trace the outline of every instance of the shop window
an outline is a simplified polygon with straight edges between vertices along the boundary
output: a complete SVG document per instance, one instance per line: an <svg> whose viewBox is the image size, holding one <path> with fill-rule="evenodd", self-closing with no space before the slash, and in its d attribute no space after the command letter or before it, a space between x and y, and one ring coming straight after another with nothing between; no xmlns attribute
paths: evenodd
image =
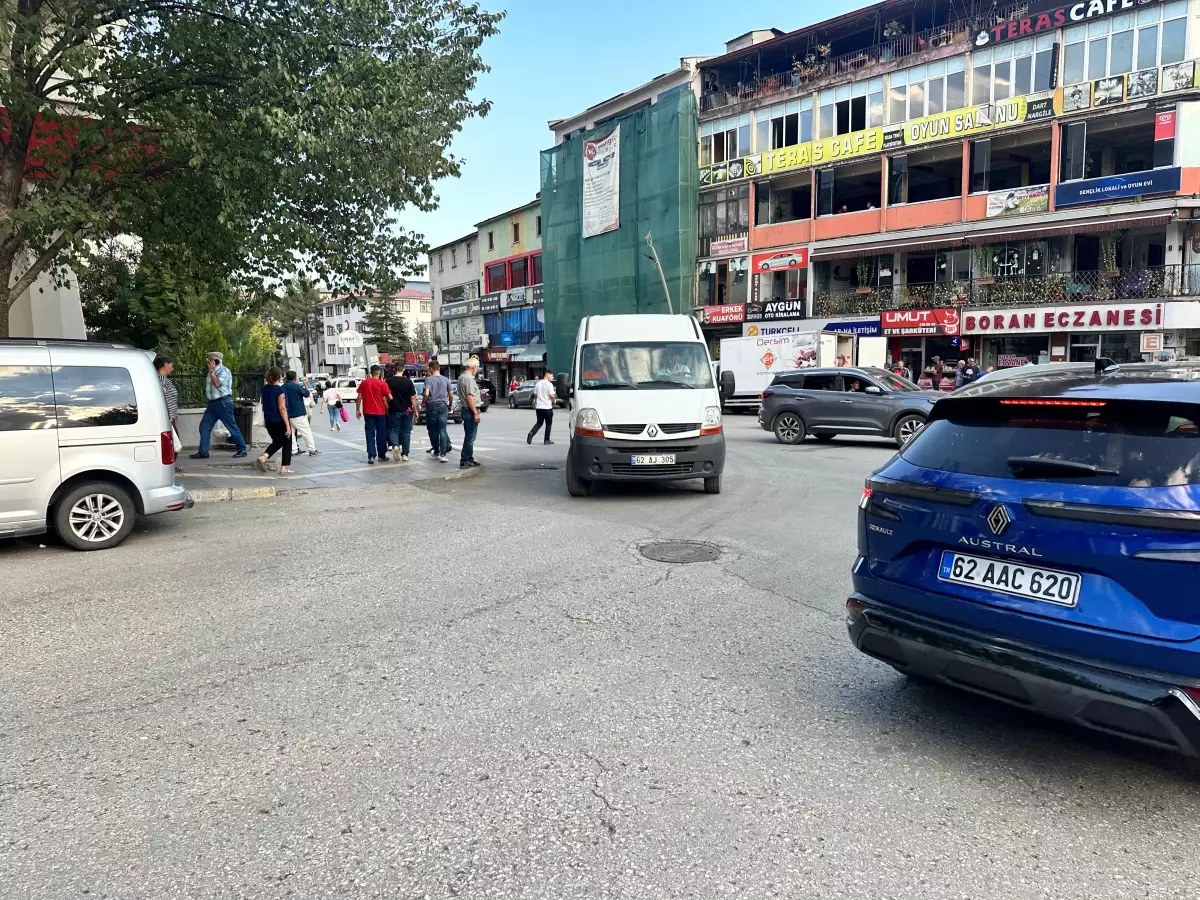
<svg viewBox="0 0 1200 900"><path fill-rule="evenodd" d="M1078 25L1064 31L1063 84L1068 85L1165 65L1183 60L1186 52L1187 0L1176 0L1170 3L1157 4L1115 17Z"/></svg>
<svg viewBox="0 0 1200 900"><path fill-rule="evenodd" d="M811 215L812 189L810 180L806 176L804 181L785 180L781 183L762 182L756 185L755 191L756 203L755 225L760 226L809 219Z"/></svg>
<svg viewBox="0 0 1200 900"><path fill-rule="evenodd" d="M951 59L939 61L892 74L889 82L888 103L890 124L896 124L962 108L966 105L966 82L965 61L963 56Z"/></svg>
<svg viewBox="0 0 1200 900"><path fill-rule="evenodd" d="M700 142L700 165L704 166L739 158L751 152L751 134L750 113L740 115L704 123L701 127Z"/></svg>
<svg viewBox="0 0 1200 900"><path fill-rule="evenodd" d="M834 169L824 169L817 173L818 183L817 216L828 216L834 214Z"/></svg>
<svg viewBox="0 0 1200 900"><path fill-rule="evenodd" d="M527 265L526 260L522 258L511 262L509 266L509 288L518 288L527 286Z"/></svg>
<svg viewBox="0 0 1200 900"><path fill-rule="evenodd" d="M748 183L701 193L699 203L699 237L701 244L701 255L707 254L709 244L714 239L728 235L748 232L750 225L749 194L750 189Z"/></svg>
<svg viewBox="0 0 1200 900"><path fill-rule="evenodd" d="M506 266L502 263L487 266L485 271L486 289L487 294L507 289L506 276Z"/></svg>
<svg viewBox="0 0 1200 900"><path fill-rule="evenodd" d="M1062 145L1060 175L1060 181L1078 180L1085 177L1086 122L1078 122L1062 125Z"/></svg>
<svg viewBox="0 0 1200 900"><path fill-rule="evenodd" d="M537 285L543 283L542 274L542 257L540 253L531 257L531 272L530 285Z"/></svg>
<svg viewBox="0 0 1200 900"><path fill-rule="evenodd" d="M878 208L882 191L883 177L879 160L872 159L866 163L843 166L836 169L827 169L818 171L818 216L848 213L874 209Z"/></svg>
<svg viewBox="0 0 1200 900"><path fill-rule="evenodd" d="M973 55L972 90L972 101L976 105L1002 101L1012 98L1052 89L1055 60L1055 42L1053 33L978 51Z"/></svg>
<svg viewBox="0 0 1200 900"><path fill-rule="evenodd" d="M972 193L1006 190L1049 183L1051 162L1051 133L1049 128L1005 137L972 141L970 152L970 189Z"/></svg>
<svg viewBox="0 0 1200 900"><path fill-rule="evenodd" d="M813 140L813 103L811 95L800 99L758 110L755 114L755 152L762 152L807 142Z"/></svg>

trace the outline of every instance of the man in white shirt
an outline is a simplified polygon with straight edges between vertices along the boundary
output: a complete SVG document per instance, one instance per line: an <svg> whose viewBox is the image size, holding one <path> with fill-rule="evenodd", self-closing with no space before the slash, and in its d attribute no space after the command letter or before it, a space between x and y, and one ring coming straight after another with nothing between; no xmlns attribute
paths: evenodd
<svg viewBox="0 0 1200 900"><path fill-rule="evenodd" d="M527 444L531 444L534 437L545 423L544 445L554 444L550 438L553 416L554 403L557 399L553 382L554 377L552 372L547 371L543 379L536 384L534 392L534 406L537 418L535 426L527 436Z"/></svg>

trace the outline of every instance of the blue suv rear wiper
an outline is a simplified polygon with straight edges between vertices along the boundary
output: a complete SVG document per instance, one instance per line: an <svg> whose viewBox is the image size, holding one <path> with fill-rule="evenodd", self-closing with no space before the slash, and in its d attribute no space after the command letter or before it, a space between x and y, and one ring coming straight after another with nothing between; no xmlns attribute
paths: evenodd
<svg viewBox="0 0 1200 900"><path fill-rule="evenodd" d="M1113 476L1120 475L1118 471L1104 468L1091 464L1067 460L1042 457L1009 457L1006 462L1016 475L1022 472L1053 474L1102 476Z"/></svg>

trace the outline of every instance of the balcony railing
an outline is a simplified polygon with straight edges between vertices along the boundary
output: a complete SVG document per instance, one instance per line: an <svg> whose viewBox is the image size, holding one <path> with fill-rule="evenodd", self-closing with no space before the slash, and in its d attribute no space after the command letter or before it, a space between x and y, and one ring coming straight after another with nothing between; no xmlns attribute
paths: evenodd
<svg viewBox="0 0 1200 900"><path fill-rule="evenodd" d="M814 315L822 317L869 314L891 309L921 309L957 306L1004 308L1056 303L1060 304L1159 299L1200 296L1200 265L1177 265L1149 268L1117 270L1113 272L1087 271L1046 275L1006 276L955 282L911 284L860 289L855 293L817 291L814 300Z"/></svg>
<svg viewBox="0 0 1200 900"><path fill-rule="evenodd" d="M910 35L903 35L865 49L830 58L809 60L804 58L798 59L793 67L736 83L717 90L707 91L701 96L701 111L705 112L722 108L759 97L769 96L786 90L837 78L852 76L873 66L898 61L922 52L967 40L970 30L965 20Z"/></svg>

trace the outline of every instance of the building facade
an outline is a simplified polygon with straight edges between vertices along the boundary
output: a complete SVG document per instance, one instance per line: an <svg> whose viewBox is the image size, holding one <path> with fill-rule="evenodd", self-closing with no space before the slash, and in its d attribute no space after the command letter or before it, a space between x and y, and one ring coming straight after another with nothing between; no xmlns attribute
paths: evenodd
<svg viewBox="0 0 1200 900"><path fill-rule="evenodd" d="M378 354L365 353L362 348L343 348L337 337L344 332L357 332L367 338L365 322L367 302L359 298L328 295L322 305L322 331L321 342L312 358L320 360L320 371L338 375L350 375L354 369L381 362ZM403 289L392 296L391 300L397 312L404 322L406 332L414 341L422 331L433 336L432 295L421 288L425 282L410 282L411 286ZM432 347L414 347L411 357L405 357L406 368L422 371ZM388 358L387 363L397 362Z"/></svg>
<svg viewBox="0 0 1200 900"><path fill-rule="evenodd" d="M464 340L462 319L468 318L468 310L475 309L471 316L479 317L480 278L481 266L478 250L478 237L476 231L454 241L431 249L429 253L429 271L433 302L433 329L439 363L446 369L445 375L460 371L462 356L461 344L470 342L476 335L482 334L482 321L477 322L478 328L472 337Z"/></svg>
<svg viewBox="0 0 1200 900"><path fill-rule="evenodd" d="M785 35L771 35L701 64L700 171L696 308L715 347L720 337L828 327L887 337L891 358L927 373L935 355L944 360L973 357L995 368L1048 361L1137 360L1200 354L1200 230L1193 221L1200 203L1200 101L1195 60L1200 56L1200 0L1116 0L1096 4L1031 0L972 19L961 5L919 0L893 0Z"/></svg>

